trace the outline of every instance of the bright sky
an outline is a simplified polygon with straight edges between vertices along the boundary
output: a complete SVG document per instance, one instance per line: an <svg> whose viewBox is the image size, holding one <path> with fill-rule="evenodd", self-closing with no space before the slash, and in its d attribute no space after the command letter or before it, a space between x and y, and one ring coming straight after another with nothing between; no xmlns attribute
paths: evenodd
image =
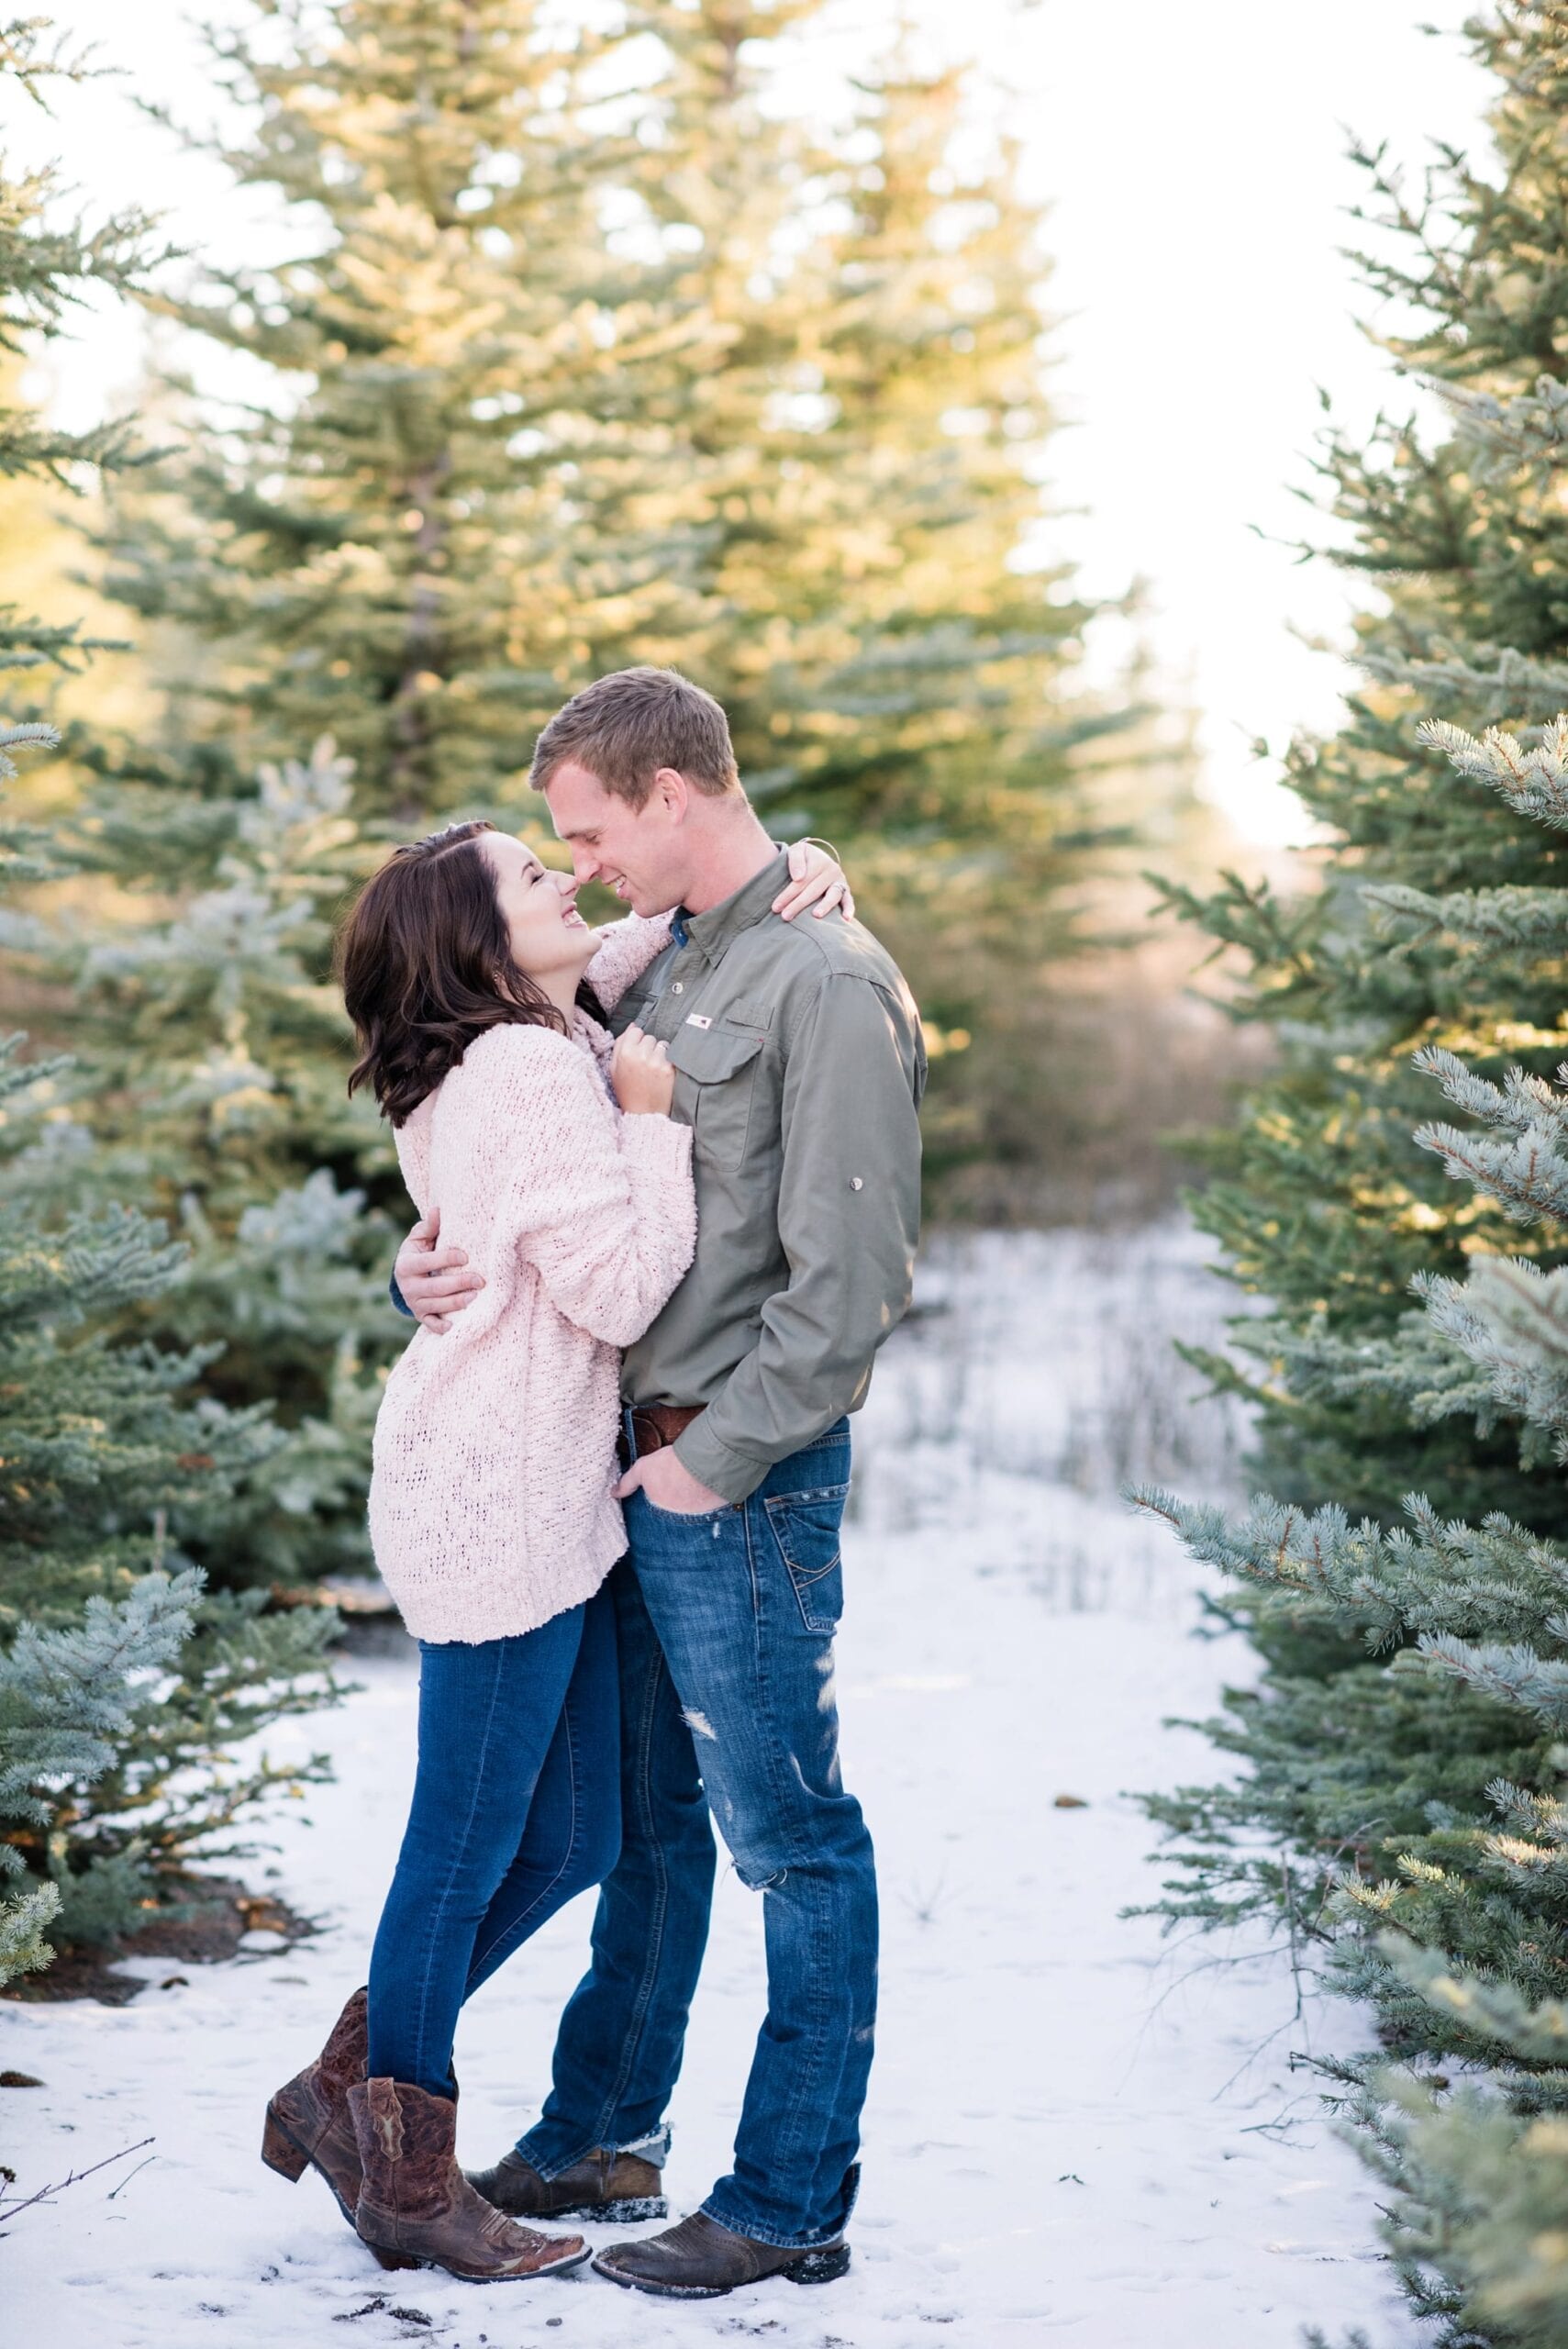
<svg viewBox="0 0 1568 2349"><path fill-rule="evenodd" d="M1049 542L1078 559L1090 591L1117 594L1136 575L1148 583L1149 629L1162 672L1198 709L1207 789L1249 838L1272 844L1301 836L1300 812L1249 747L1261 737L1276 757L1296 729L1333 726L1345 670L1298 637L1345 641L1351 589L1325 565L1301 566L1283 540L1314 533L1313 518L1300 503L1325 387L1344 421L1363 429L1382 401L1403 409L1414 395L1357 328L1372 307L1338 248L1353 234L1344 212L1362 188L1343 152L1351 129L1419 169L1438 139L1473 148L1490 87L1452 37L1469 0L1320 0L1306 14L1240 0L1118 0L1116 6L1044 0L906 0L937 48L977 61L984 105L1022 137L1028 192L1050 201L1059 408L1075 428L1059 439L1052 491L1059 504L1086 511L1051 525ZM6 137L30 155L60 151L90 207L132 199L167 209L180 242L254 241L264 211L133 110L131 91L199 123L209 110L207 75L181 0L55 0L55 18L130 74L62 103L53 126L13 119ZM81 358L61 378L72 411L130 381L138 363L137 325L107 315L86 323ZM814 40L806 70L814 81L866 55L895 11L890 0L837 0L835 39ZM204 15L232 17L238 0L208 0Z"/></svg>

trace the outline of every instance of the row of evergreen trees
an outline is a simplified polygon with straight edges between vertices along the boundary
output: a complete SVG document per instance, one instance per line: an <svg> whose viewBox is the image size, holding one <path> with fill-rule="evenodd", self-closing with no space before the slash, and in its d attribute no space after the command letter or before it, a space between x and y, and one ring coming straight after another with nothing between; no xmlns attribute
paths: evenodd
<svg viewBox="0 0 1568 2349"><path fill-rule="evenodd" d="M183 1276L183 1252L157 1222L105 1197L61 1210L86 1156L87 1120L103 1087L80 1063L31 1052L17 1032L0 1041L0 1983L48 1962L47 1931L81 1943L109 1937L154 1904L194 1845L217 1857L233 1823L298 1774L237 1761L230 1749L284 1713L323 1701L328 1618L317 1610L264 1615L263 1597L213 1592L170 1524L220 1532L237 1491L264 1467L279 1439L262 1417L193 1392L216 1346L154 1347L127 1327L172 1294ZM0 175L0 351L10 364L58 334L66 310L92 286L133 289L157 257L150 223L127 211L90 231L61 217L52 174ZM111 426L68 433L13 404L0 409L0 478L50 480L63 487L139 461L128 436ZM44 623L10 606L0 618L0 663L16 691L35 697L48 674L75 671L95 649L78 626ZM0 28L0 87L40 104L72 68L37 21ZM8 894L59 879L66 867L50 829L0 816L0 883ZM15 782L18 758L50 747L52 729L35 718L0 727L0 779ZM36 923L7 910L4 939L36 944Z"/></svg>
<svg viewBox="0 0 1568 2349"><path fill-rule="evenodd" d="M153 388L145 462L123 432L71 443L17 408L7 462L86 484L97 590L133 629L136 725L115 735L35 665L13 679L16 718L61 726L16 783L23 814L48 811L51 870L13 863L22 896L0 932L0 986L33 1026L0 1130L20 1217L6 1348L35 1328L43 1354L0 1391L33 1431L27 1458L0 1419L11 1497L0 1650L0 1782L10 1863L27 1872L11 1965L56 1897L75 1937L123 1929L190 1844L271 1784L228 1770L220 1749L309 1690L329 1617L274 1602L367 1565L362 1499L379 1381L400 1341L384 1283L406 1207L385 1131L344 1089L348 1038L328 969L334 914L388 840L464 810L534 826L525 772L541 718L593 674L633 661L677 661L726 700L748 783L778 831L828 831L911 964L940 1054L933 1160L1029 1147L1040 983L1077 933L1080 884L1112 839L1097 770L1144 753L1144 793L1158 791L1155 740L1130 693L1095 701L1074 677L1086 608L1063 573L1025 562L1043 441L1038 220L1014 192L1010 153L965 157L959 82L893 53L835 130L807 124L771 102L779 43L809 36L821 0L639 0L608 21L523 0L258 0L212 39L234 135L217 152L236 181L277 198L277 254L239 266L160 264L145 221L63 231L41 185L15 191L13 341L33 348L80 280L109 284L166 322L190 370ZM74 664L83 638L16 624L17 659ZM250 405L216 400L205 352L244 362ZM36 68L48 36L16 27L11 70ZM72 1066L40 1058L70 1028Z"/></svg>
<svg viewBox="0 0 1568 2349"><path fill-rule="evenodd" d="M214 45L242 138L222 158L238 181L283 199L279 256L140 297L219 353L271 373L272 395L230 410L170 387L158 420L172 453L115 487L102 536L103 589L132 611L161 703L156 741L67 740L82 786L72 846L104 884L61 967L117 1084L88 1109L92 1173L161 1211L195 1249L192 1271L142 1325L161 1346L226 1341L202 1388L235 1409L267 1403L294 1437L232 1512L218 1571L243 1586L361 1566L365 1442L389 1349L384 1264L406 1204L384 1130L342 1093L343 1025L328 981L330 914L384 838L466 809L536 827L525 771L538 725L590 675L639 660L680 662L726 701L748 785L779 830L826 832L909 958L940 1053L931 1163L1031 1146L1036 1120L1015 1040L1038 1031L1037 985L1075 937L1074 892L1110 828L1095 815L1094 764L1143 749L1135 708L1076 691L1084 608L1062 573L1016 564L1040 502L1041 250L1006 155L958 165L959 84L892 60L834 139L769 106L773 53L808 33L820 1L648 0L598 33L530 0L348 0L330 10L268 5Z"/></svg>
<svg viewBox="0 0 1568 2349"><path fill-rule="evenodd" d="M1239 1011L1276 1030L1279 1074L1251 1103L1197 1210L1240 1282L1273 1308L1236 1326L1241 1360L1209 1364L1258 1406L1264 1496L1241 1520L1157 1493L1140 1497L1234 1583L1219 1611L1252 1635L1263 1671L1208 1729L1241 1774L1154 1802L1178 1842L1166 1909L1209 1921L1273 1914L1340 1986L1374 2003L1382 2047L1363 2064L1330 2067L1389 2193L1386 2239L1416 2305L1448 2343L1568 2342L1568 260L1562 158L1568 129L1568 6L1506 0L1473 21L1466 36L1496 81L1490 157L1441 156L1418 197L1373 151L1369 282L1415 320L1389 347L1401 372L1438 386L1452 420L1444 437L1385 419L1364 449L1331 436L1322 463L1330 508L1351 529L1346 562L1382 587L1387 607L1360 626L1366 680L1340 734L1295 752L1295 786L1332 834L1319 894L1293 903L1235 881L1208 900L1173 892L1180 909L1243 957L1251 976Z"/></svg>

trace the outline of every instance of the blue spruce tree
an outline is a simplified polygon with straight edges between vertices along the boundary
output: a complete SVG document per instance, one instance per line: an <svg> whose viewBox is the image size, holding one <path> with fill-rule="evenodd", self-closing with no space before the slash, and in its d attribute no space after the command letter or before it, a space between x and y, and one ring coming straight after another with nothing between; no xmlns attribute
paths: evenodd
<svg viewBox="0 0 1568 2349"><path fill-rule="evenodd" d="M235 1770L225 1749L283 1713L322 1701L324 1653L333 1620L318 1610L267 1617L260 1600L211 1596L171 1528L217 1523L281 1444L264 1416L189 1395L217 1349L159 1349L126 1331L127 1319L182 1278L185 1252L140 1213L106 1200L61 1210L62 1166L81 1158L83 1129L68 1109L79 1079L69 1059L32 1054L23 1035L0 1038L0 1983L49 1963L50 1938L106 1943L188 1889L188 1859L239 1849L227 1832L285 1776L265 1762ZM128 212L91 231L55 220L50 174L17 179L0 166L0 352L10 365L58 330L64 307L90 284L129 285L150 259L150 223ZM77 628L45 624L7 607L0 631L0 666L33 701L0 725L0 782L15 779L14 752L53 744L45 711L50 677L77 667L95 649ZM136 462L127 432L112 426L72 435L16 405L0 409L0 475L72 483L83 473ZM76 72L40 21L17 22L0 31L0 76L41 104L50 76ZM43 829L0 815L0 886L12 893L57 877L62 867ZM12 907L0 918L0 947L11 979L37 939L36 922Z"/></svg>
<svg viewBox="0 0 1568 2349"><path fill-rule="evenodd" d="M1396 355L1441 391L1454 425L1434 448L1411 426L1385 427L1370 452L1332 441L1327 462L1337 507L1357 529L1351 561L1385 584L1389 607L1362 626L1366 683L1340 735L1296 755L1302 794L1336 833L1319 897L1291 907L1238 885L1193 913L1252 958L1254 986L1243 1008L1284 1029L1279 1077L1251 1108L1203 1213L1241 1277L1276 1305L1247 1331L1269 1489L1241 1520L1158 1492L1137 1496L1232 1584L1218 1610L1250 1631L1264 1661L1260 1686L1232 1694L1210 1733L1244 1768L1226 1785L1175 1789L1151 1805L1177 1839L1166 1910L1207 1920L1284 1912L1308 1963L1375 2008L1380 2057L1329 2067L1385 2186L1388 2240L1407 2289L1446 2343L1555 2349L1568 2338L1568 2167L1562 2160L1568 1972L1568 1567L1562 1468L1568 1456L1568 1115L1562 835L1568 805L1567 663L1563 317L1568 268L1560 162L1568 101L1568 7L1554 0L1476 17L1468 35L1499 79L1494 172L1449 155L1417 203L1374 154L1365 158L1407 259L1370 263L1375 281L1427 314Z"/></svg>

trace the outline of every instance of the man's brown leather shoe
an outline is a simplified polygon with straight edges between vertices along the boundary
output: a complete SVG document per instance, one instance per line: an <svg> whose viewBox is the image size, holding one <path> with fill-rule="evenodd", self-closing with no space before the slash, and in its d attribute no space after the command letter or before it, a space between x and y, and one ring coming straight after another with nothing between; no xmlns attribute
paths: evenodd
<svg viewBox="0 0 1568 2349"><path fill-rule="evenodd" d="M659 2167L637 2155L598 2148L553 2179L547 2180L514 2148L493 2168L466 2174L474 2188L495 2207L516 2217L557 2219L578 2216L628 2224L667 2217L668 2209Z"/></svg>
<svg viewBox="0 0 1568 2349"><path fill-rule="evenodd" d="M594 2270L619 2286L667 2297L700 2299L722 2296L740 2287L778 2276L802 2285L834 2281L848 2270L851 2254L843 2241L806 2249L770 2245L733 2232L700 2210L655 2238L610 2245L593 2259Z"/></svg>

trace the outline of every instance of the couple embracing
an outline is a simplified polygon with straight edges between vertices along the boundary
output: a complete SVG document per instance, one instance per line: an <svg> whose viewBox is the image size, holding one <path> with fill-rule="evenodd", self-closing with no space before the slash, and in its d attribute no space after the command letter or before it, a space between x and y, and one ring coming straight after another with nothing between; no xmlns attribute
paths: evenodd
<svg viewBox="0 0 1568 2349"><path fill-rule="evenodd" d="M707 1932L717 1829L744 1883L764 1894L768 1996L728 2173L680 2224L601 2250L594 2266L617 2284L680 2298L714 2296L773 2275L822 2282L842 2274L874 2019L878 1922L872 1842L840 1773L832 1665L851 1433L878 1347L906 1308L917 1235L923 1051L913 1001L890 959L858 923L838 863L813 848L778 849L745 798L721 707L674 671L638 668L603 677L562 707L539 738L531 775L574 863L571 879L492 828L465 823L395 851L347 918L340 969L361 1052L350 1082L374 1088L421 1219L398 1253L393 1297L422 1325L391 1375L376 1428L370 1520L376 1561L420 1649L417 1772L411 1813L369 1967L319 2054L269 2104L262 2156L290 2178L313 2163L383 2266L432 2264L481 2281L563 2271L590 2256L581 2236L538 2232L535 2221L665 2219L666 2118ZM494 2167L466 2176L456 2163L453 2036L462 2003L572 1896L598 1884L590 1965L562 2016L543 2113ZM595 932L573 906L583 881L608 882L633 912Z"/></svg>

